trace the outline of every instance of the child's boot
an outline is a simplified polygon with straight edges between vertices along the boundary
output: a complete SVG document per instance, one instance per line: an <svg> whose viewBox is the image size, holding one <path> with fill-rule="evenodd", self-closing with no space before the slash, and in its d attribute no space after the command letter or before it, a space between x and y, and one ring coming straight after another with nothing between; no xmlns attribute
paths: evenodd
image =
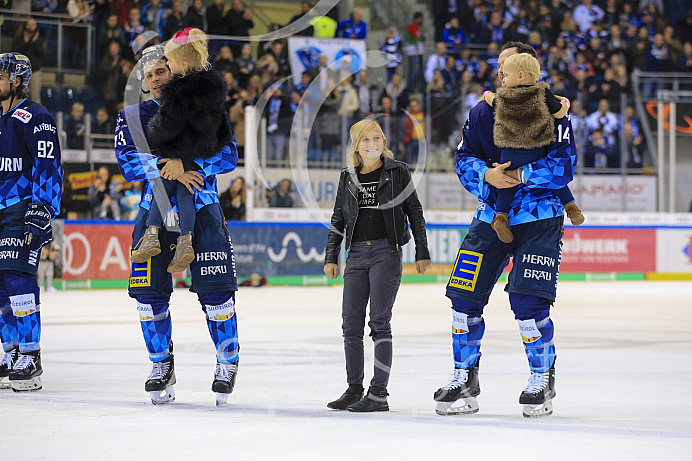
<svg viewBox="0 0 692 461"><path fill-rule="evenodd" d="M194 260L195 256L194 250L192 244L192 232L179 236L177 240L176 249L172 262L171 262L166 270L170 273L176 273L184 271L190 263Z"/></svg>
<svg viewBox="0 0 692 461"><path fill-rule="evenodd" d="M584 216L581 211L578 207L575 202L571 202L565 205L565 210L569 219L570 219L571 223L575 226L581 225L585 220Z"/></svg>
<svg viewBox="0 0 692 461"><path fill-rule="evenodd" d="M495 230L498 237L501 241L505 243L509 243L513 241L514 237L508 223L508 216L503 213L497 213L490 226Z"/></svg>
<svg viewBox="0 0 692 461"><path fill-rule="evenodd" d="M159 228L155 226L149 226L141 240L139 247L131 257L131 261L135 263L143 263L153 256L158 255L161 251L159 239Z"/></svg>

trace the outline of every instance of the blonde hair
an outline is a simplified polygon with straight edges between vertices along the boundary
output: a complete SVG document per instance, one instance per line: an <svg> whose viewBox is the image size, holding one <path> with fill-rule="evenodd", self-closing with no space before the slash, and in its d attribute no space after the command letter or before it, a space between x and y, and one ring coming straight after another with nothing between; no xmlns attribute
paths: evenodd
<svg viewBox="0 0 692 461"><path fill-rule="evenodd" d="M347 158L350 166L357 167L363 163L361 155L357 150L359 144L366 133L374 130L383 138L384 147L382 157L392 158L394 157L393 152L387 148L387 141L381 127L374 119L366 118L354 124L350 129L350 138Z"/></svg>
<svg viewBox="0 0 692 461"><path fill-rule="evenodd" d="M167 42L165 46L164 52L167 59L176 63L182 70L183 77L193 72L199 72L205 70L209 70L211 67L207 46L207 41L205 33L197 28L191 28L188 33L188 41L184 46L172 39ZM187 70L182 66L183 61L187 62L189 66Z"/></svg>
<svg viewBox="0 0 692 461"><path fill-rule="evenodd" d="M509 56L505 61L503 65L509 64L518 72L522 71L526 73L527 77L532 83L536 83L539 79L541 75L541 70L540 65L537 59L527 53L520 53Z"/></svg>

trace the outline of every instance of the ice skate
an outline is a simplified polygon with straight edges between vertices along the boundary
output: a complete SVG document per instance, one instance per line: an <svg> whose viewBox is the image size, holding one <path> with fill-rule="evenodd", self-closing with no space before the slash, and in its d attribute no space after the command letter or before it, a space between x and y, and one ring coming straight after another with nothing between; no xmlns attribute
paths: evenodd
<svg viewBox="0 0 692 461"><path fill-rule="evenodd" d="M12 390L16 392L37 391L42 389L41 375L43 371L41 364L40 350L25 353L19 352L17 358L9 375L9 379Z"/></svg>
<svg viewBox="0 0 692 461"><path fill-rule="evenodd" d="M497 213L491 224L491 226L495 231L498 237L502 242L506 243L510 243L515 239L508 223L508 215L501 213Z"/></svg>
<svg viewBox="0 0 692 461"><path fill-rule="evenodd" d="M176 380L174 368L174 355L171 353L168 358L160 362L154 362L151 372L145 384L145 391L150 393L152 404L156 405L169 403L175 401L175 395L173 386L176 384Z"/></svg>
<svg viewBox="0 0 692 461"><path fill-rule="evenodd" d="M347 407L347 410L353 412L369 412L390 411L386 397L389 395L384 387L380 387L370 386L366 395L357 402Z"/></svg>
<svg viewBox="0 0 692 461"><path fill-rule="evenodd" d="M177 239L176 250L173 259L166 270L170 273L176 273L184 271L193 260L194 260L195 256L194 250L192 244L192 233L186 233L188 234L180 235Z"/></svg>
<svg viewBox="0 0 692 461"><path fill-rule="evenodd" d="M327 404L328 408L336 410L346 410L348 406L354 404L363 398L364 390L363 385L350 385L347 389L342 395L341 397Z"/></svg>
<svg viewBox="0 0 692 461"><path fill-rule="evenodd" d="M18 347L14 347L9 351L5 353L3 358L0 362L0 389L10 389L11 387L9 380L9 375L12 369L14 364L17 360L19 352Z"/></svg>
<svg viewBox="0 0 692 461"><path fill-rule="evenodd" d="M553 365L546 373L535 372L530 376L528 384L520 396L519 403L523 405L522 410L523 416L527 418L548 416L553 413L552 400L556 396L555 387L555 370Z"/></svg>
<svg viewBox="0 0 692 461"><path fill-rule="evenodd" d="M159 254L161 251L159 237L159 228L154 226L149 226L141 240L141 242L136 251L131 255L131 261L135 263L141 263L145 262L152 257Z"/></svg>
<svg viewBox="0 0 692 461"><path fill-rule="evenodd" d="M572 224L572 225L577 226L581 225L585 220L584 216L581 211L578 207L575 202L571 202L566 204L564 208L566 213Z"/></svg>
<svg viewBox="0 0 692 461"><path fill-rule="evenodd" d="M212 391L216 393L216 405L219 406L227 403L228 397L233 391L238 370L239 360L234 363L226 364L217 362L217 364L214 375L214 380L212 384Z"/></svg>
<svg viewBox="0 0 692 461"><path fill-rule="evenodd" d="M465 415L477 413L479 408L476 398L480 393L478 374L478 366L466 369L456 368L450 378L450 382L445 386L437 390L434 394L434 400L437 402L436 407L436 413L443 416L450 415Z"/></svg>

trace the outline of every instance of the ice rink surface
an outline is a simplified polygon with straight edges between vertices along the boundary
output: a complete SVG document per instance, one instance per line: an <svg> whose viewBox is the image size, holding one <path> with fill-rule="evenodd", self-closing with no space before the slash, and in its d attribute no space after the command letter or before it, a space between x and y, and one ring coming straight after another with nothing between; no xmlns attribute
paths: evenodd
<svg viewBox="0 0 692 461"><path fill-rule="evenodd" d="M174 293L171 307L177 376L176 403L153 407L143 386L150 369L134 303L124 291L56 292L42 296L43 335L42 339L43 391L21 394L0 390L0 459L41 459L60 460L127 459L330 460L335 459L394 460L684 460L692 457L692 282L561 282L553 313L557 351L556 394L553 416L537 419L523 419L518 399L530 376L519 333L501 284L497 286L485 313L486 332L482 347L480 413L469 416L436 416L431 394L446 382L453 369L451 350L451 315L443 284L406 284L400 288L393 315L394 360L389 388L389 413L361 414L328 410L325 403L338 397L346 388L340 321L341 287L280 287L242 288L236 299L242 357L237 383L228 405L217 408L210 388L215 364L214 350L196 296L182 289ZM366 337L367 381L372 375L372 342Z"/></svg>

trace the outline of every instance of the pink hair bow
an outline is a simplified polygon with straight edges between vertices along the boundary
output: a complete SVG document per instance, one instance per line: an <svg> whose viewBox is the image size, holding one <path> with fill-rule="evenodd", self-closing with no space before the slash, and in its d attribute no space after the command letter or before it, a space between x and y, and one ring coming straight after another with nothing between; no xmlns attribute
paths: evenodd
<svg viewBox="0 0 692 461"><path fill-rule="evenodd" d="M190 30L192 30L192 27L188 27L180 31L176 32L175 34L171 40L183 46L187 44Z"/></svg>

